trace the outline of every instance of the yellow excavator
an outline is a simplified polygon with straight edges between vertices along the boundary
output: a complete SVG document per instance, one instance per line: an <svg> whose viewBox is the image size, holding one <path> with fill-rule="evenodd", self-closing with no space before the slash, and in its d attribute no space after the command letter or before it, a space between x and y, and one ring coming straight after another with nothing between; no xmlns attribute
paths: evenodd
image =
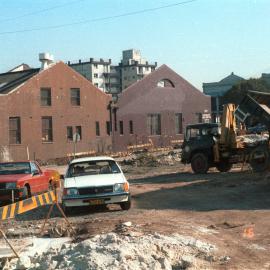
<svg viewBox="0 0 270 270"><path fill-rule="evenodd" d="M219 171L224 172L229 171L234 163L249 163L253 170L257 172L267 170L269 163L269 141L270 119L270 109L268 106L270 103L270 94L261 93L259 92L249 91L244 97L237 107L235 104L228 104L224 105L220 124L214 123L204 123L192 125L187 125L184 140L182 147L182 162L186 164L190 163L193 171L196 173L206 173L210 167L216 167ZM245 124L256 116L257 121L266 128L269 134L246 134Z"/></svg>

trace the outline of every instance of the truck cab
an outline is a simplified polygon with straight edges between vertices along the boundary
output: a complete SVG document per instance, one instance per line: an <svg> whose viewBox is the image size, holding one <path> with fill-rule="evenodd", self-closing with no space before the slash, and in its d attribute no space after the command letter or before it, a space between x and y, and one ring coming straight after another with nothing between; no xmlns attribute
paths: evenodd
<svg viewBox="0 0 270 270"><path fill-rule="evenodd" d="M217 123L201 123L197 124L188 125L185 132L184 141L182 145L182 157L181 161L186 164L191 162L192 170L198 173L206 173L211 165L213 167L213 148L217 139L219 138L220 134L220 125Z"/></svg>

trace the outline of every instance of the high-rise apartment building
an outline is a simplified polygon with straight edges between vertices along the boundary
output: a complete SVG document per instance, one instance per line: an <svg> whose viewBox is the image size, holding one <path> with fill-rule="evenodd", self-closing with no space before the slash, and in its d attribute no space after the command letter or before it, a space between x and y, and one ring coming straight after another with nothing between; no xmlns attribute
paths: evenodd
<svg viewBox="0 0 270 270"><path fill-rule="evenodd" d="M151 64L143 58L142 58L139 50L130 49L122 52L122 58L121 62L117 65L112 65L111 60L98 59L91 58L85 61L72 62L68 61L68 65L78 72L90 81L97 87L107 93L111 93L114 97L132 84L138 81L148 74L155 70L157 66L157 62Z"/></svg>
<svg viewBox="0 0 270 270"><path fill-rule="evenodd" d="M132 84L138 81L144 77L145 75L149 74L153 71L154 71L157 66L157 61L153 64L148 63L145 59L141 57L141 54L139 50L129 49L131 50L126 50L122 52L122 59L120 64L119 65L121 72L121 90L123 90L130 86Z"/></svg>

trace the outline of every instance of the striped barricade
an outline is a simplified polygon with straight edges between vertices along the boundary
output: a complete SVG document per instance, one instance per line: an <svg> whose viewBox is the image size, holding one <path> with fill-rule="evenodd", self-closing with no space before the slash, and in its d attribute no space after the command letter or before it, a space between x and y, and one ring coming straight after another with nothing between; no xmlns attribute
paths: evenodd
<svg viewBox="0 0 270 270"><path fill-rule="evenodd" d="M11 204L4 206L0 208L0 220L10 219L15 217L15 216L26 212L32 210L41 206L56 203L57 199L55 191L50 191L39 195L33 196L30 198Z"/></svg>

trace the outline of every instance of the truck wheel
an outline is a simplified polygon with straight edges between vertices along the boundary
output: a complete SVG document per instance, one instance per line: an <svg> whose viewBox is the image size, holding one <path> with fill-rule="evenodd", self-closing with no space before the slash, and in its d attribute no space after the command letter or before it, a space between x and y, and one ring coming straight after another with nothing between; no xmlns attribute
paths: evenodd
<svg viewBox="0 0 270 270"><path fill-rule="evenodd" d="M131 199L129 195L128 201L122 202L120 204L122 210L129 210L131 207Z"/></svg>
<svg viewBox="0 0 270 270"><path fill-rule="evenodd" d="M208 169L209 169L209 165L208 158L205 154L201 153L195 153L191 160L191 166L194 173L199 174L203 174L207 173Z"/></svg>
<svg viewBox="0 0 270 270"><path fill-rule="evenodd" d="M221 172L227 172L231 170L232 166L232 164L227 161L222 161L216 165L217 170Z"/></svg>
<svg viewBox="0 0 270 270"><path fill-rule="evenodd" d="M250 156L249 163L252 168L253 171L256 172L260 172L264 171L268 168L269 164L269 153L267 147L263 146L259 146L257 147L251 151Z"/></svg>

